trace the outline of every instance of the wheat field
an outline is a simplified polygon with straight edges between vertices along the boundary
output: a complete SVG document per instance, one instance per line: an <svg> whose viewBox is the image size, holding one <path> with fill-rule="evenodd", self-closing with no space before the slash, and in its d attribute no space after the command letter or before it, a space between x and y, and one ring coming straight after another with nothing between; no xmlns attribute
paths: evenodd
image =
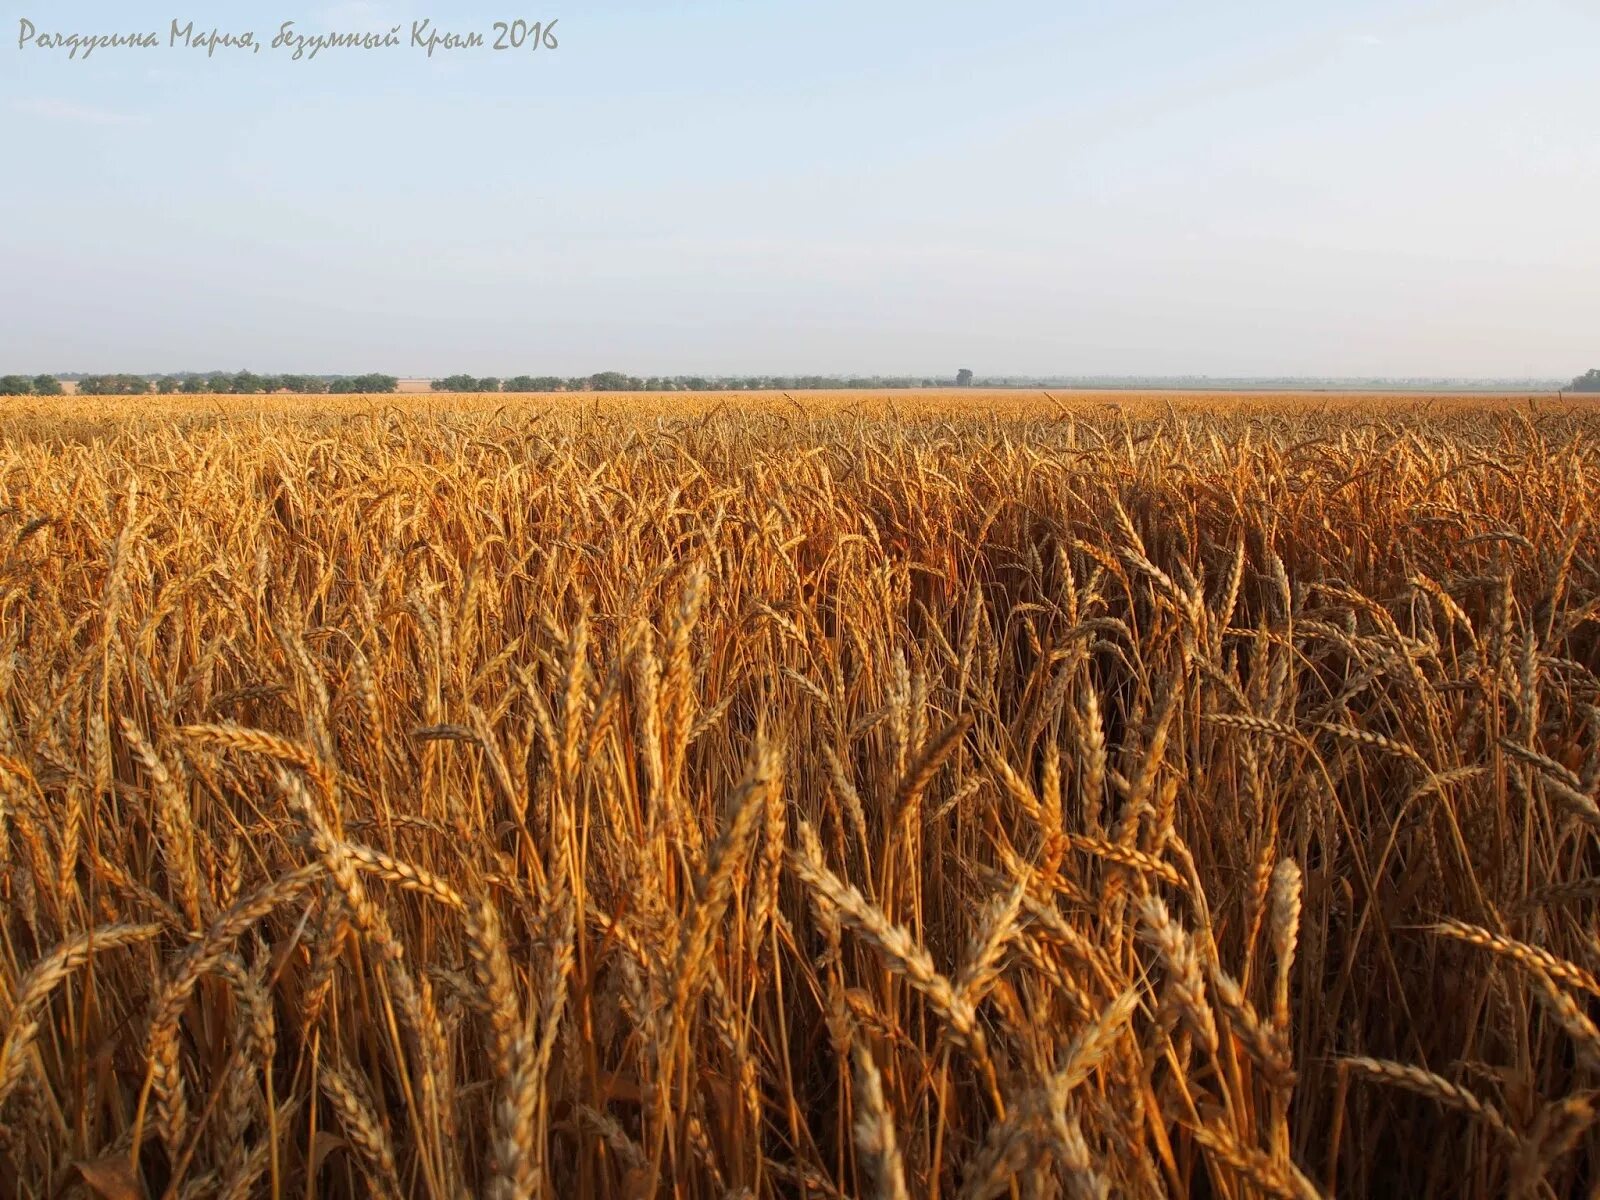
<svg viewBox="0 0 1600 1200"><path fill-rule="evenodd" d="M1600 1196L1600 572L1596 409L1516 398L1000 395L68 398L0 407L0 1197L951 1197Z"/></svg>

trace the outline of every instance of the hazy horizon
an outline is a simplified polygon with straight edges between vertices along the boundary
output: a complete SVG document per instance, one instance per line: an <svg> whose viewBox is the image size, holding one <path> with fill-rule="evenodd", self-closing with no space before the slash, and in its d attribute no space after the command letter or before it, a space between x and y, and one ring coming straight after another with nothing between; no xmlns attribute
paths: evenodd
<svg viewBox="0 0 1600 1200"><path fill-rule="evenodd" d="M1280 374L1276 375L1231 375L1182 372L1111 374L1060 372L1032 373L976 373L972 385L957 385L951 372L913 371L859 373L809 370L789 373L757 370L746 372L650 372L624 373L635 379L673 381L694 378L724 380L805 378L832 381L852 379L931 380L934 387L1082 387L1093 391L1099 383L1216 381L1220 384L1274 384L1339 382L1408 384L1447 383L1482 385L1501 383L1544 383L1556 386L1567 384L1570 377L1553 375L1415 375L1401 376ZM303 375L326 381L368 373L354 369L329 373L255 368L260 364L244 364L235 368L110 371L57 370L40 372L14 372L20 375L46 375L67 382L90 376L123 374L154 379L165 377L210 376L246 371L267 378ZM485 373L477 376L503 382L520 376L551 377L567 381L585 379L603 372L581 372L570 375L536 371L520 371L501 374ZM473 375L471 371L412 373L386 371L379 368L374 373L390 375L402 382L441 380L456 374Z"/></svg>
<svg viewBox="0 0 1600 1200"><path fill-rule="evenodd" d="M1292 10L1264 3L1083 5L1061 3L808 5L590 3L540 12L360 1L292 10L228 2L183 11L182 20L271 37L288 17L304 32L382 30L423 17L463 30L515 16L559 18L560 49L529 55L329 52L310 62L166 48L171 11L144 4L68 3L0 10L0 122L14 167L0 187L0 372L382 371L398 375L767 374L1050 376L1565 379L1600 364L1600 144L1591 127L1600 105L1600 8L1573 0L1353 3ZM87 61L16 45L21 18L48 32L160 31L161 49L98 51Z"/></svg>

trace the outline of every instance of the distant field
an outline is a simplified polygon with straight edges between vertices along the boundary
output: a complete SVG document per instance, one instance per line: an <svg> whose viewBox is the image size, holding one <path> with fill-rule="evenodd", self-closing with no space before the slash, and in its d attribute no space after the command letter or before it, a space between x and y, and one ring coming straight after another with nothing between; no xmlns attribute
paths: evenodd
<svg viewBox="0 0 1600 1200"><path fill-rule="evenodd" d="M143 422L220 415L342 416L387 409L420 415L470 414L496 410L602 414L654 419L700 415L719 408L731 413L805 415L814 419L847 412L868 416L1038 418L1124 414L1131 419L1174 411L1192 415L1281 414L1299 417L1321 413L1410 414L1484 412L1530 409L1545 412L1595 409L1597 399L1544 393L1221 392L1053 391L952 389L926 390L658 393L578 392L530 393L438 393L409 391L386 395L155 395L135 397L19 397L0 400L0 421L29 417Z"/></svg>
<svg viewBox="0 0 1600 1200"><path fill-rule="evenodd" d="M0 401L0 1200L64 1196L577 1197L1585 1196L1600 1182L1600 540L1600 407L1550 396L949 392L24 398Z"/></svg>

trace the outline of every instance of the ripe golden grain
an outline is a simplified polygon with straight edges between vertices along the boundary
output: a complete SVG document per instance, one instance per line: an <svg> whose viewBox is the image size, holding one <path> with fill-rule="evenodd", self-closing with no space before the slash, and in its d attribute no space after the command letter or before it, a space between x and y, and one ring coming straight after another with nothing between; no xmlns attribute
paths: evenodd
<svg viewBox="0 0 1600 1200"><path fill-rule="evenodd" d="M161 1195L356 1197L1030 1195L1576 1195L1600 1176L1596 1138L1600 684L1599 415L1580 403L1354 397L1045 398L1015 392L881 396L316 398L69 398L0 407L0 1200L46 1200L98 1177Z"/></svg>

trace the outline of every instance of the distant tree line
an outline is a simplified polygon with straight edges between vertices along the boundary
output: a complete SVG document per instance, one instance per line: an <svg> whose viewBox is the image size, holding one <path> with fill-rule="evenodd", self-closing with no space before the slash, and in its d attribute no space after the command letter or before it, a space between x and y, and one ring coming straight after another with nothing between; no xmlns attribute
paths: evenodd
<svg viewBox="0 0 1600 1200"><path fill-rule="evenodd" d="M952 380L923 377L845 377L816 375L794 376L635 376L613 370L584 376L520 375L503 379L457 374L430 381L434 392L556 392L707 391L740 390L766 391L866 389L909 389L951 386ZM972 372L963 369L955 384L970 387Z"/></svg>
<svg viewBox="0 0 1600 1200"><path fill-rule="evenodd" d="M192 373L158 376L153 381L155 390L162 393L213 394L267 394L281 391L304 394L347 394L392 393L398 389L398 377L379 373L331 377L300 374L260 375L244 370L232 373Z"/></svg>
<svg viewBox="0 0 1600 1200"><path fill-rule="evenodd" d="M171 394L262 394L282 391L315 394L333 393L340 394L392 393L398 389L398 377L378 373L333 377L296 374L260 375L243 369L237 372L182 373L151 376L119 373L82 375L75 378L77 392L84 395ZM9 375L0 377L0 395L61 395L64 389L57 377L46 375L30 377Z"/></svg>
<svg viewBox="0 0 1600 1200"><path fill-rule="evenodd" d="M635 376L613 370L584 376L518 375L504 379L457 374L429 381L433 390L443 392L591 392L752 390L907 389L951 386L950 379L872 376ZM259 394L282 392L309 394L391 393L398 390L399 378L377 372L353 376L321 376L301 374L260 375L247 370L232 372L188 372L154 375L118 373L68 376L82 395L164 394ZM62 382L55 376L0 375L0 395L62 395ZM971 386L971 371L962 370L957 385Z"/></svg>
<svg viewBox="0 0 1600 1200"><path fill-rule="evenodd" d="M519 375L503 379L457 374L429 381L433 391L467 393L690 391L886 390L944 387L1117 386L1139 381L1120 378L1070 380L1006 378L976 380L971 370L963 368L954 379L929 377L796 375L710 376L683 375L639 377L612 370L584 376ZM243 369L236 372L185 372L159 375L101 374L64 377L75 382L78 393L87 395L160 394L260 394L278 392L309 394L364 394L397 392L399 378L377 372L345 377L298 374L259 375ZM63 394L62 379L48 373L33 376L0 374L0 396ZM1572 381L1568 390L1584 393L1600 393L1600 369L1592 369ZM1190 380L1167 379L1144 381L1147 386L1194 386L1218 381L1198 378ZM1285 387L1305 381L1284 380Z"/></svg>
<svg viewBox="0 0 1600 1200"><path fill-rule="evenodd" d="M347 377L337 377L327 382L326 392L337 394L392 393L397 391L399 382L398 378L390 375L374 373Z"/></svg>
<svg viewBox="0 0 1600 1200"><path fill-rule="evenodd" d="M77 392L83 395L116 395L145 393L151 391L151 381L148 377L124 374L100 374L81 376L77 382Z"/></svg>
<svg viewBox="0 0 1600 1200"><path fill-rule="evenodd" d="M9 375L0 376L0 395L16 396L21 395L62 395L64 390L59 380L55 376L44 374L35 376Z"/></svg>
<svg viewBox="0 0 1600 1200"><path fill-rule="evenodd" d="M973 385L972 371L963 369L955 380L921 377L795 375L711 376L684 375L640 377L617 371L605 371L583 376L519 375L503 379L457 374L429 381L433 391L462 393L507 392L753 391L907 389ZM259 375L246 369L234 372L186 372L152 375L118 373L69 376L81 395L167 394L261 394L281 392L308 394L392 393L398 390L399 378L378 372L353 376L324 376L301 374ZM56 376L0 375L0 395L60 395L64 389Z"/></svg>
<svg viewBox="0 0 1600 1200"><path fill-rule="evenodd" d="M497 392L502 389L499 380L490 375L480 379L469 374L446 374L445 378L429 382L429 386L437 392ZM507 392L517 392L517 387L510 387L511 382L520 382L520 379L507 379Z"/></svg>

